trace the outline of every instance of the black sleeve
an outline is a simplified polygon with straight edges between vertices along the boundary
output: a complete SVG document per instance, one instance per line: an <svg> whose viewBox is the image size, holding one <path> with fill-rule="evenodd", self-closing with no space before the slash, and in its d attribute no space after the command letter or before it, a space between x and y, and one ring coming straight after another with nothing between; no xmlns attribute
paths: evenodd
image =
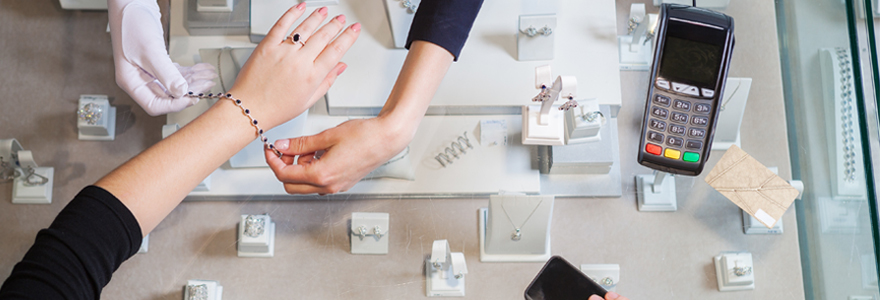
<svg viewBox="0 0 880 300"><path fill-rule="evenodd" d="M418 40L427 41L438 45L449 51L457 61L476 17L481 7L483 0L422 0L418 7L411 25L405 48L409 49L413 41Z"/></svg>
<svg viewBox="0 0 880 300"><path fill-rule="evenodd" d="M126 260L137 253L142 241L142 234L139 224L128 208L113 195L100 187L90 186L83 189L59 214L49 228L41 230L37 235L34 245L27 252L21 262L16 264L10 276L0 288L0 299L99 299L103 287L110 281L112 273Z"/></svg>

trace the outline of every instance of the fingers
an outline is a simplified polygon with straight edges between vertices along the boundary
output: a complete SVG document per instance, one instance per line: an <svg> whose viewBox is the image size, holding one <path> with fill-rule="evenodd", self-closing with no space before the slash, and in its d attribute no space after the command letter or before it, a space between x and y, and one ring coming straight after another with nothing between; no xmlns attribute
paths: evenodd
<svg viewBox="0 0 880 300"><path fill-rule="evenodd" d="M301 35L301 40L305 41L305 44L309 42L312 35L318 27L325 19L328 13L328 7L323 7L317 10L316 10L308 17L298 26L292 31Z"/></svg>
<svg viewBox="0 0 880 300"><path fill-rule="evenodd" d="M618 294L614 292L608 291L610 292L606 293L605 298L607 300L629 300L629 299ZM600 298L599 298L600 300L602 299Z"/></svg>
<svg viewBox="0 0 880 300"><path fill-rule="evenodd" d="M121 36L124 54L127 59L157 79L173 98L177 98L182 96L187 92L188 86L186 81L171 60L166 50L163 32L161 25L153 16L147 7L134 6L130 9L126 8L123 13L122 20Z"/></svg>
<svg viewBox="0 0 880 300"><path fill-rule="evenodd" d="M282 16L273 26L267 34L265 40L283 43L289 29L300 16L301 18L307 3L303 2L287 10Z"/></svg>
<svg viewBox="0 0 880 300"><path fill-rule="evenodd" d="M316 66L321 70L327 70L336 64L350 48L354 43L358 37L361 29L361 23L355 23L344 31L341 35L334 40L328 45L322 49L322 51L315 61Z"/></svg>
<svg viewBox="0 0 880 300"><path fill-rule="evenodd" d="M332 19L326 24L319 29L310 37L308 39L303 49L305 51L310 55L317 56L338 33L344 28L346 19L345 15L338 15Z"/></svg>
<svg viewBox="0 0 880 300"><path fill-rule="evenodd" d="M329 129L314 136L306 136L290 139L284 139L276 141L274 145L276 149L285 155L300 155L312 153L332 147L335 143L335 139L331 129Z"/></svg>
<svg viewBox="0 0 880 300"><path fill-rule="evenodd" d="M309 102L307 106L310 107L326 94L329 89L333 84L338 77L340 75L344 72L347 67L346 63L338 62L336 66L328 72L326 76L316 90Z"/></svg>
<svg viewBox="0 0 880 300"><path fill-rule="evenodd" d="M151 85L157 85L157 82L148 82L135 87L127 92L137 101L149 115L156 116L182 110L192 105L197 102L197 98L184 97L178 98L171 98L163 94L156 93L154 88L151 88Z"/></svg>
<svg viewBox="0 0 880 300"><path fill-rule="evenodd" d="M587 299L590 300L605 300L600 297L601 296L596 295L592 295Z"/></svg>

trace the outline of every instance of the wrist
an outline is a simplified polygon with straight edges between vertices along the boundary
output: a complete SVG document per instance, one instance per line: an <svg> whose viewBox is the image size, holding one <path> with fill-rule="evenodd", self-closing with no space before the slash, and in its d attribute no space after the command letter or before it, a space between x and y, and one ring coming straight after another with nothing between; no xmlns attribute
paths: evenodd
<svg viewBox="0 0 880 300"><path fill-rule="evenodd" d="M401 111L383 111L380 115L376 117L382 125L387 140L399 147L405 147L413 139L421 121L423 114L407 114Z"/></svg>

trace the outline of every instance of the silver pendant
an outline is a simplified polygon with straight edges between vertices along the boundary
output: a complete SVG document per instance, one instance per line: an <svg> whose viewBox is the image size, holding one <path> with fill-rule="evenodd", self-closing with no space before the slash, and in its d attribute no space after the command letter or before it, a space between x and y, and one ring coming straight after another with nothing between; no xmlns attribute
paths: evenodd
<svg viewBox="0 0 880 300"><path fill-rule="evenodd" d="M516 228L514 232L511 235L511 240L516 241L522 240L521 239L521 230L518 228Z"/></svg>

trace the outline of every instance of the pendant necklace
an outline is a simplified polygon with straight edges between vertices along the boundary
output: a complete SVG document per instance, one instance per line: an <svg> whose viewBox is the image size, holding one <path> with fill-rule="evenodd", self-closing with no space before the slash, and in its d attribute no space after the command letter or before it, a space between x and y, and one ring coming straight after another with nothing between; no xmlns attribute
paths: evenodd
<svg viewBox="0 0 880 300"><path fill-rule="evenodd" d="M525 220L520 226L516 226L506 209L503 202L502 202L501 206L511 224L515 228L511 236L511 240L516 241L521 240L521 228L528 222L531 217L537 210L543 202L543 198L535 207L533 210Z"/></svg>

